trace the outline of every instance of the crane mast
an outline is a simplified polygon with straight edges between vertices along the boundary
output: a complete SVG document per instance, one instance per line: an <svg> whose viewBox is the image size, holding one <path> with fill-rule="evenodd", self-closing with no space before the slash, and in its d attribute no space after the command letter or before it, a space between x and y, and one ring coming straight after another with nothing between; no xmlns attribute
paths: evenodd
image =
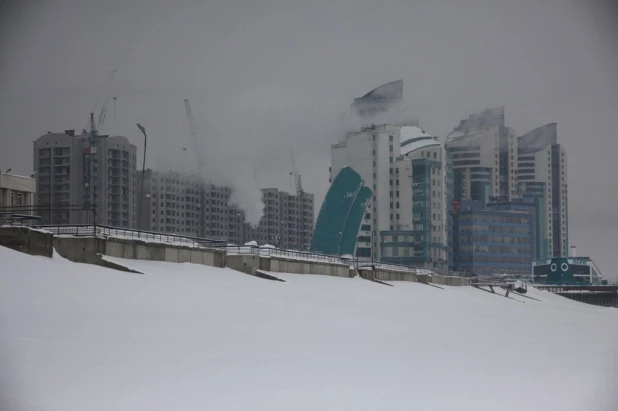
<svg viewBox="0 0 618 411"><path fill-rule="evenodd" d="M304 227L303 204L304 192L302 186L302 181L301 176L298 172L293 152L294 151L290 150L292 166L292 174L296 191L296 207L298 223L297 225L297 229L298 247L301 251L303 247L303 232Z"/></svg>
<svg viewBox="0 0 618 411"><path fill-rule="evenodd" d="M106 95L103 100L102 106L98 117L97 130L101 130L105 121L107 111L109 103L110 97L109 95ZM113 83L114 79L117 69L113 69L110 76L109 83L109 89ZM114 117L115 115L115 103L117 97L113 97L114 101ZM106 93L109 93L109 90L106 90Z"/></svg>
<svg viewBox="0 0 618 411"><path fill-rule="evenodd" d="M192 136L196 158L198 170L198 178L203 178L203 166L204 164L201 153L199 149L198 139L195 126L194 120L191 109L190 104L188 99L184 99L185 109L189 124L191 137Z"/></svg>

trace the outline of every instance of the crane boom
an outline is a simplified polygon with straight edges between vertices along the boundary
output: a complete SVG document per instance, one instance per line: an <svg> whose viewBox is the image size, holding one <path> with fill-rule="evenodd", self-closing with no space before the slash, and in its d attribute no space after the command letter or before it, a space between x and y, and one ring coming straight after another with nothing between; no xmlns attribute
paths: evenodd
<svg viewBox="0 0 618 411"><path fill-rule="evenodd" d="M295 161L293 152L294 151L290 150L292 166L293 177L294 179L294 183L296 190L297 194L301 193L303 191L302 186L302 182L300 174L298 172Z"/></svg>
<svg viewBox="0 0 618 411"><path fill-rule="evenodd" d="M198 169L198 177L202 178L203 168L203 161L198 145L198 139L195 126L194 120L191 109L190 104L188 99L184 99L185 110L189 122L190 132L193 139L194 149L196 157Z"/></svg>
<svg viewBox="0 0 618 411"><path fill-rule="evenodd" d="M103 101L101 110L99 115L98 122L97 126L98 130L101 130L105 120L108 107L111 96L111 89L117 69L113 69L111 72L110 77L108 82L108 86L106 91L106 95Z"/></svg>
<svg viewBox="0 0 618 411"><path fill-rule="evenodd" d="M296 225L297 239L297 246L299 250L303 249L304 237L303 233L305 228L303 210L303 192L301 176L298 172L293 152L294 151L290 150L292 166L292 172L295 186L296 190L296 215L298 220Z"/></svg>

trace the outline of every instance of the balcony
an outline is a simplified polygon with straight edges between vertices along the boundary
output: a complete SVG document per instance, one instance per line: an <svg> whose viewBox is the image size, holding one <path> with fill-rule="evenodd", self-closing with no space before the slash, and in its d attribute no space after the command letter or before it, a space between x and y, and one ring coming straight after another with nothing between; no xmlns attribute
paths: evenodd
<svg viewBox="0 0 618 411"><path fill-rule="evenodd" d="M57 158L57 157L53 159L53 165L56 166L69 166L70 164L70 158Z"/></svg>
<svg viewBox="0 0 618 411"><path fill-rule="evenodd" d="M53 168L53 175L56 176L62 175L65 176L69 176L70 174L70 167L66 166L57 166Z"/></svg>
<svg viewBox="0 0 618 411"><path fill-rule="evenodd" d="M108 160L108 167L111 168L116 169L120 169L121 167L121 162L118 160L110 160L112 159Z"/></svg>

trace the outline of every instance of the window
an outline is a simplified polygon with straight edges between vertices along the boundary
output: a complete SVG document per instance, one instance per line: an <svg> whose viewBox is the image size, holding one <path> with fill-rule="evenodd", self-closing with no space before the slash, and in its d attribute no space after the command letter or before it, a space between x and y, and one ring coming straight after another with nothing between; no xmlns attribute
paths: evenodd
<svg viewBox="0 0 618 411"><path fill-rule="evenodd" d="M14 206L23 206L24 204L23 198L23 193L19 192L11 191L11 205Z"/></svg>

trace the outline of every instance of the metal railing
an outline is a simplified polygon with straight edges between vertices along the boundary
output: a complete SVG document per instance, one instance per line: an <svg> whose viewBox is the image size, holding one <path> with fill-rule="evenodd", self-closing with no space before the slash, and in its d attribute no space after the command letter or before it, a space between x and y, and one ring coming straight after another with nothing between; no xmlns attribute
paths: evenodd
<svg viewBox="0 0 618 411"><path fill-rule="evenodd" d="M369 262L363 261L359 263L359 268L371 268L372 266L376 268L394 271L409 272L416 274L428 274L433 272L428 269L419 268L411 266L390 263L376 262L373 263Z"/></svg>
<svg viewBox="0 0 618 411"><path fill-rule="evenodd" d="M231 255L239 254L256 255L263 257L278 257L296 260L320 262L350 266L356 269L381 269L419 274L431 274L432 270L390 263L372 262L365 260L360 260L356 257L347 258L305 251L290 250L254 245L228 245L225 241L204 238L118 227L106 225L80 224L71 224L67 225L34 225L35 228L47 231L59 236L79 236L125 238L170 244L187 245L195 247L216 248L224 250Z"/></svg>
<svg viewBox="0 0 618 411"><path fill-rule="evenodd" d="M289 250L253 245L235 246L229 245L225 247L228 254L246 254L257 255L265 257L280 257L301 260L313 261L349 265L356 267L358 266L358 259L354 258L345 258L304 251Z"/></svg>
<svg viewBox="0 0 618 411"><path fill-rule="evenodd" d="M33 228L47 231L55 235L60 236L96 236L96 226L89 224L76 224L74 225L34 225Z"/></svg>
<svg viewBox="0 0 618 411"><path fill-rule="evenodd" d="M76 225L48 225L34 226L36 228L48 231L56 235L85 236L96 236L138 239L148 241L173 244L177 244L206 247L225 247L226 243L222 241L204 238L141 230L103 225L78 224Z"/></svg>
<svg viewBox="0 0 618 411"><path fill-rule="evenodd" d="M360 260L356 257L351 258L347 258L310 252L291 250L287 250L253 245L233 246L228 246L225 247L228 254L240 254L257 255L265 257L279 257L300 260L312 261L346 265L354 267L356 269L381 269L419 274L433 274L432 270L388 263L365 261L367 260Z"/></svg>

